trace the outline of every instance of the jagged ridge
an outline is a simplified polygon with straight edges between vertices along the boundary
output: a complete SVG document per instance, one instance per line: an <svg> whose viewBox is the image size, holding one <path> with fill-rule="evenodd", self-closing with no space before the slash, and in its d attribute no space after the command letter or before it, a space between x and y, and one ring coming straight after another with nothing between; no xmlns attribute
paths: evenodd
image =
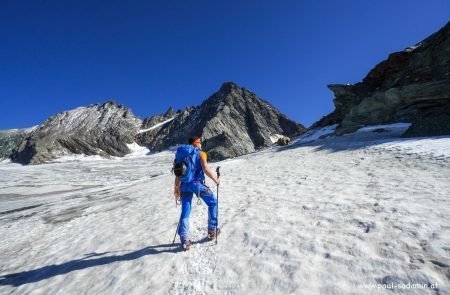
<svg viewBox="0 0 450 295"><path fill-rule="evenodd" d="M86 107L82 107L69 111L62 112L50 118L36 129L24 140L19 145L11 156L12 161L24 164L36 164L48 161L64 155L73 154L100 155L105 157L112 156L123 156L130 152L126 144L133 142L134 138L142 123L129 109L112 101L109 101L101 105L96 104Z"/></svg>
<svg viewBox="0 0 450 295"><path fill-rule="evenodd" d="M197 107L190 107L185 110L169 115L175 117L172 121L154 130L138 135L138 142L155 150L163 150L174 145L187 142L189 136L196 135L204 137L203 148L207 150L211 159L218 160L250 153L258 149L272 144L270 136L276 134L291 136L302 133L305 129L303 126L289 119L268 103L260 98L250 91L231 82L223 83L219 91L215 93ZM165 116L159 120L167 120L169 116Z"/></svg>
<svg viewBox="0 0 450 295"><path fill-rule="evenodd" d="M127 144L135 142L154 151L160 151L181 143L186 143L189 136L196 135L202 136L204 141L204 149L208 150L210 159L216 160L243 155L272 144L270 137L275 134L291 136L302 133L305 129L302 125L290 120L267 102L261 99L245 88L241 88L233 83L229 82L223 84L220 90L203 102L200 106L187 108L176 112L170 107L165 114L152 116L142 121L127 108L112 101L107 102L101 105L96 104L63 112L51 117L21 140L10 156L13 161L24 164L39 164L66 155L76 154L110 156L124 156L130 152Z"/></svg>

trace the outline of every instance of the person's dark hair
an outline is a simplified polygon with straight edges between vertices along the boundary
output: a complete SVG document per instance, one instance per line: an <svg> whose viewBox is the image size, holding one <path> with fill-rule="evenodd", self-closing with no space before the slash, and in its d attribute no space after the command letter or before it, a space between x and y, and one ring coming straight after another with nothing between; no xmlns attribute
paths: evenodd
<svg viewBox="0 0 450 295"><path fill-rule="evenodd" d="M197 140L202 138L198 136L193 136L191 137L190 137L188 142L190 143L188 144L191 144L195 142Z"/></svg>

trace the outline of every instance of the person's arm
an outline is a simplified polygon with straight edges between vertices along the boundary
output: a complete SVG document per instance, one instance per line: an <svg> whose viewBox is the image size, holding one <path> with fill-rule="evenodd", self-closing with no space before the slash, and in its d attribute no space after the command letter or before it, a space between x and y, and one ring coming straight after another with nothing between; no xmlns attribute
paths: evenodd
<svg viewBox="0 0 450 295"><path fill-rule="evenodd" d="M220 184L220 179L215 176L209 167L207 163L206 157L201 157L200 159L203 170L206 175L217 184Z"/></svg>

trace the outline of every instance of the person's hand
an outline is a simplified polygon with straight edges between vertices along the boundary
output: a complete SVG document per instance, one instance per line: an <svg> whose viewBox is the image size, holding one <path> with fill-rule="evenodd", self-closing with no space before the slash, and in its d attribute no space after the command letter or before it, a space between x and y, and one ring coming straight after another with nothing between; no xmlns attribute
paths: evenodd
<svg viewBox="0 0 450 295"><path fill-rule="evenodd" d="M216 178L215 182L218 186L220 183L220 178Z"/></svg>

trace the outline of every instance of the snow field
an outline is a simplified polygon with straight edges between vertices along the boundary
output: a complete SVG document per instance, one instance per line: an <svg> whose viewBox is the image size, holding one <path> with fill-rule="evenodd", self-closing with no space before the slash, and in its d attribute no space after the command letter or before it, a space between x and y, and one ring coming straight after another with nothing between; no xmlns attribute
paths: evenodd
<svg viewBox="0 0 450 295"><path fill-rule="evenodd" d="M308 143L303 142L280 148L272 148L260 152L210 165L214 168L220 164L222 176L219 199L219 220L222 230L218 245L205 241L207 213L206 205L197 206L194 197L191 218L191 238L195 243L189 252L179 252L178 245L171 245L181 207L176 208L172 195L173 177L170 173L173 152L123 159L55 163L36 166L21 166L9 163L0 163L0 293L9 294L373 294L391 294L388 289L362 289L359 284L437 284L440 289L395 289L396 294L448 294L450 286L450 198L450 158L436 150L450 150L450 138L404 140L395 138L397 133L363 131L344 137L323 139Z"/></svg>

